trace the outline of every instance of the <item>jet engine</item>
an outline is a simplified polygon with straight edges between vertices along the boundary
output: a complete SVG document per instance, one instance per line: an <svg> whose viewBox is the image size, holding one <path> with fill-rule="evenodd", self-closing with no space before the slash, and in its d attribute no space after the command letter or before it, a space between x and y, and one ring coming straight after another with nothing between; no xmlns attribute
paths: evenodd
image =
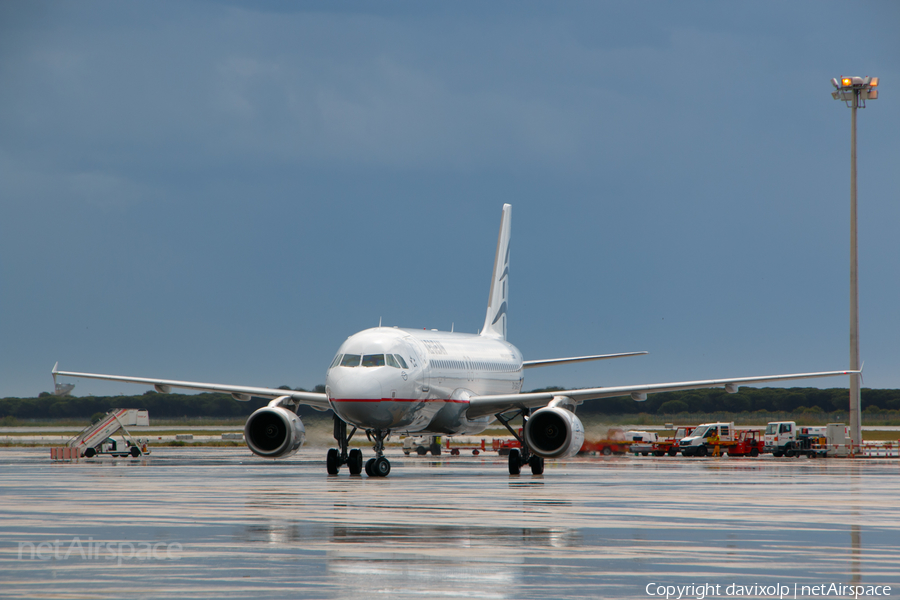
<svg viewBox="0 0 900 600"><path fill-rule="evenodd" d="M584 428L582 422L573 412L559 406L548 406L535 411L526 422L524 429L524 435L527 445L535 455L545 458L563 458L574 456L582 447L584 440Z"/></svg>
<svg viewBox="0 0 900 600"><path fill-rule="evenodd" d="M305 429L300 419L294 412L283 407L270 405L256 410L248 419L244 428L244 437L248 447L253 453L266 458L282 458L296 453L305 440Z"/></svg>

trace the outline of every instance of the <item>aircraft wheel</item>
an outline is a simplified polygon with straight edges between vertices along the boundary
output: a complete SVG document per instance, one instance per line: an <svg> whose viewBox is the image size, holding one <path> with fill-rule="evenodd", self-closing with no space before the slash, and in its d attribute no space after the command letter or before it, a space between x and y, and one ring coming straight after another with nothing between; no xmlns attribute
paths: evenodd
<svg viewBox="0 0 900 600"><path fill-rule="evenodd" d="M426 455L428 453L428 449L423 446L418 446L416 450L417 455L422 456Z"/></svg>
<svg viewBox="0 0 900 600"><path fill-rule="evenodd" d="M509 473L512 475L518 475L521 471L520 452L518 448L513 448L509 450L508 461Z"/></svg>
<svg viewBox="0 0 900 600"><path fill-rule="evenodd" d="M326 470L329 475L337 475L339 470L339 454L337 448L332 448L328 450L326 457Z"/></svg>
<svg viewBox="0 0 900 600"><path fill-rule="evenodd" d="M373 465L376 460L375 458L370 458L365 464L365 472L367 476L372 477L374 476L372 466L373 468Z"/></svg>
<svg viewBox="0 0 900 600"><path fill-rule="evenodd" d="M84 457L89 458L96 456L96 452L95 448L90 447L85 449L84 453Z"/></svg>
<svg viewBox="0 0 900 600"><path fill-rule="evenodd" d="M544 458L537 456L532 456L529 460L529 464L533 475L538 475L543 474L544 470Z"/></svg>
<svg viewBox="0 0 900 600"><path fill-rule="evenodd" d="M132 457L139 457L141 454L141 449L136 446L132 446L130 450L130 453Z"/></svg>
<svg viewBox="0 0 900 600"><path fill-rule="evenodd" d="M353 449L349 451L348 464L348 468L351 475L359 475L363 468L363 457L361 449Z"/></svg>
<svg viewBox="0 0 900 600"><path fill-rule="evenodd" d="M434 456L440 456L442 451L441 445L438 443L433 443L430 447L430 451L433 457Z"/></svg>
<svg viewBox="0 0 900 600"><path fill-rule="evenodd" d="M391 469L390 462L386 458L382 456L375 459L371 467L372 476L379 477L385 477L389 474Z"/></svg>

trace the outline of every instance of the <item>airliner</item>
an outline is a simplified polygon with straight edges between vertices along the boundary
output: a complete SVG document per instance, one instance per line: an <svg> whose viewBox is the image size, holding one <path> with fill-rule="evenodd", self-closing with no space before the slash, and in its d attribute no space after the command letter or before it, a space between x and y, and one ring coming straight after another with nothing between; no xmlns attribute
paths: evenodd
<svg viewBox="0 0 900 600"><path fill-rule="evenodd" d="M509 473L517 476L526 465L534 475L543 474L545 459L564 459L578 452L584 440L584 428L575 411L582 402L603 398L628 396L637 401L646 400L649 393L719 387L736 394L739 385L855 374L859 371L836 371L522 393L525 369L646 354L633 352L525 361L521 352L507 340L511 214L511 205L504 204L484 325L478 334L379 326L356 333L343 342L326 372L325 393L148 378L61 371L54 365L52 377L65 376L152 385L161 394L175 388L230 393L236 400L247 401L254 397L271 399L268 405L253 412L243 428L246 444L253 453L264 458L285 458L297 452L305 440L305 429L295 410L301 405L333 411L334 435L338 447L327 450L326 473L336 476L344 464L351 475L388 476L392 467L384 453L385 443L391 434L446 435L478 434L498 420L521 443L521 449L512 449L508 458ZM362 430L373 444L374 456L365 461L361 448L349 448L352 436ZM525 421L521 434L509 424L519 416Z"/></svg>

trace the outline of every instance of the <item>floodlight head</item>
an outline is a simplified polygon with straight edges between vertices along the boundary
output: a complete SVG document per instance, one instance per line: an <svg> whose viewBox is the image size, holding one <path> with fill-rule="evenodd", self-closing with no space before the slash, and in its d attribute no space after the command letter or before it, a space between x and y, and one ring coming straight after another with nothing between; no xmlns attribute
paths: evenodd
<svg viewBox="0 0 900 600"><path fill-rule="evenodd" d="M836 78L833 78L831 81L834 87L839 89L840 88L840 84Z"/></svg>

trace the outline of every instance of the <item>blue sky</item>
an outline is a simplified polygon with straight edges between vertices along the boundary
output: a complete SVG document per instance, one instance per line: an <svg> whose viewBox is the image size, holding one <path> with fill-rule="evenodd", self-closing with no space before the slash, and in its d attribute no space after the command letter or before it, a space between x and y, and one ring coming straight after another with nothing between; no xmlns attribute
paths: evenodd
<svg viewBox="0 0 900 600"><path fill-rule="evenodd" d="M900 3L811 2L455 2L451 3L3 2L0 8L0 396L31 396L51 389L50 368L59 360L61 369L250 385L311 387L321 382L337 346L351 333L379 324L476 331L483 322L502 203L513 204L509 338L530 359L647 349L649 356L529 371L524 387L609 385L840 369L848 366L849 162L850 110L830 97L832 76L879 75L881 96L859 115L861 343L866 386L900 388L900 235L900 116L897 99ZM141 393L141 387L77 380L75 394ZM845 379L817 381L823 387L848 385Z"/></svg>

